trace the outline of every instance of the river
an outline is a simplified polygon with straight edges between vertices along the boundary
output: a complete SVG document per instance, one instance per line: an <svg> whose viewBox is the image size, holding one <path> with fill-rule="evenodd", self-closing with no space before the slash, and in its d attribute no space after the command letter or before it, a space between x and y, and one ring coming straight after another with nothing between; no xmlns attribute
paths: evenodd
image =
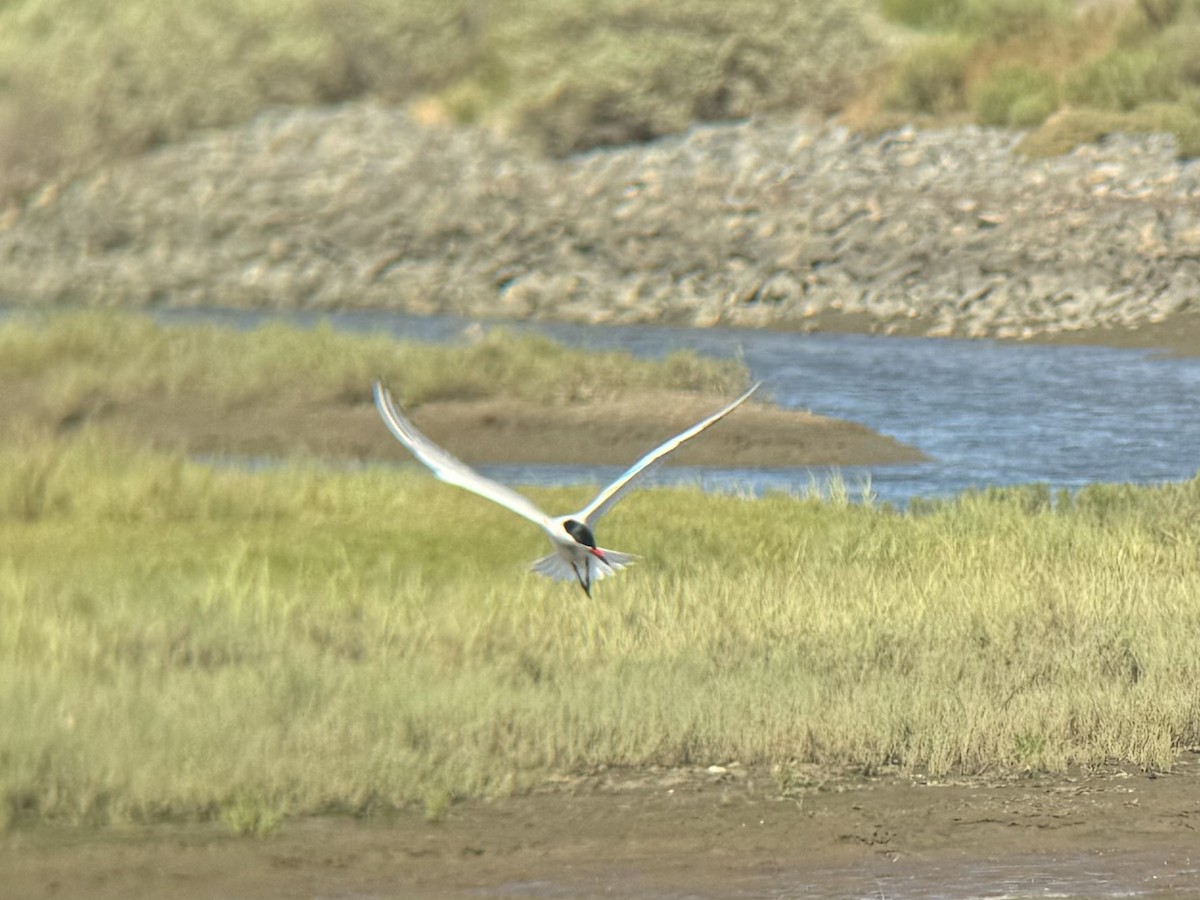
<svg viewBox="0 0 1200 900"><path fill-rule="evenodd" d="M588 349L623 349L642 357L660 357L682 348L717 357L740 357L777 404L861 423L924 450L933 460L923 464L842 468L836 472L856 497L866 488L878 500L904 505L912 498L948 497L970 488L1036 483L1072 490L1091 483L1152 483L1192 478L1200 466L1200 358L1168 358L1147 350L844 334L630 326L595 326L537 322L503 324L507 328L538 331L568 345ZM470 322L452 317L420 317L380 310L323 314L176 310L157 313L163 322L215 321L247 328L281 319L303 327L328 321L333 327L354 332L383 332L403 338L441 342L460 339ZM698 483L707 489L758 493L768 490L802 491L825 485L834 470L825 467L756 470L667 467L650 474L656 483ZM504 481L527 484L603 482L621 472L621 467L508 465L485 467L487 473Z"/></svg>

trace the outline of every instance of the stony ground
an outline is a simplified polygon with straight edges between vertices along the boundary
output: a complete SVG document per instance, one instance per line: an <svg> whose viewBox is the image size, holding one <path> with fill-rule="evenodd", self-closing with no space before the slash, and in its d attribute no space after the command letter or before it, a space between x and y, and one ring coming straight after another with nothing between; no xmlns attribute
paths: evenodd
<svg viewBox="0 0 1200 900"><path fill-rule="evenodd" d="M492 317L551 317L594 322L656 322L838 328L937 335L1053 338L1105 329L1170 328L1200 297L1200 161L1178 162L1170 137L1114 137L1061 158L1031 161L1014 152L1019 134L971 128L862 137L828 124L799 120L709 126L649 145L601 151L562 161L542 160L485 131L419 124L401 112L370 104L330 109L275 111L242 128L209 134L69 185L48 188L25 209L10 209L0 222L0 296L9 302L306 307L369 306Z"/></svg>

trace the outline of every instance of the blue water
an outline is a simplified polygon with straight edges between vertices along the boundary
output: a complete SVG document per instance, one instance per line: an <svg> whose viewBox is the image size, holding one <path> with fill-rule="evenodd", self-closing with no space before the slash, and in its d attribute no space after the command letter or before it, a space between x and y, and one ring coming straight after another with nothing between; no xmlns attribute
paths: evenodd
<svg viewBox="0 0 1200 900"><path fill-rule="evenodd" d="M918 465L846 467L838 472L854 494L867 484L878 499L904 505L911 497L945 497L971 487L1033 483L1073 489L1094 482L1152 483L1192 478L1200 464L1200 359L1168 359L1149 351L836 334L803 334L748 330L520 323L504 327L539 331L573 347L624 349L642 357L659 357L683 347L716 357L740 357L779 405L859 422L925 451L934 461ZM327 314L170 311L159 313L164 321L221 320L246 327L281 319L305 326L324 321L347 331L386 333L423 341L458 341L470 322L449 317L418 317L380 311ZM758 470L663 468L651 476L659 482L699 482L707 488L758 493L766 489L805 490L824 483L831 470L818 468ZM604 482L623 468L568 466L492 466L487 474L514 483Z"/></svg>

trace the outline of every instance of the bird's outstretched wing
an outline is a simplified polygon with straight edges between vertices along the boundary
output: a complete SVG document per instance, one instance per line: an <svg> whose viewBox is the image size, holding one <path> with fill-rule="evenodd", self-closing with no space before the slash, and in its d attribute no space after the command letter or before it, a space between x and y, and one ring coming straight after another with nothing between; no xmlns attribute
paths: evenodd
<svg viewBox="0 0 1200 900"><path fill-rule="evenodd" d="M441 481L463 488L498 504L548 530L548 517L528 499L506 486L486 478L434 443L417 429L401 412L384 386L377 380L374 385L374 400L380 415L394 437L400 442Z"/></svg>
<svg viewBox="0 0 1200 900"><path fill-rule="evenodd" d="M643 456L616 480L602 491L581 511L574 516L583 521L589 528L615 504L638 476L689 440L731 412L749 398L762 383L758 382L743 394L722 409L660 445Z"/></svg>

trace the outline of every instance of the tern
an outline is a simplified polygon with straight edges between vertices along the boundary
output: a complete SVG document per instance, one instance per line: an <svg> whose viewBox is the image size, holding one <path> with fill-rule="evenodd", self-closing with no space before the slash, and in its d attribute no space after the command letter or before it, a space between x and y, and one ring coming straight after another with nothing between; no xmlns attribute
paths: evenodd
<svg viewBox="0 0 1200 900"><path fill-rule="evenodd" d="M531 563L532 570L551 579L565 581L576 580L590 599L592 582L613 574L635 561L633 555L599 547L593 533L596 523L622 497L638 476L643 474L653 465L727 415L748 399L762 383L757 383L728 405L661 444L641 457L615 481L603 489L582 510L562 516L549 516L524 496L504 485L485 477L431 441L406 418L380 381L374 382L374 400L379 413L392 435L402 444L441 481L462 488L494 502L539 526L546 534L554 548L552 553Z"/></svg>

